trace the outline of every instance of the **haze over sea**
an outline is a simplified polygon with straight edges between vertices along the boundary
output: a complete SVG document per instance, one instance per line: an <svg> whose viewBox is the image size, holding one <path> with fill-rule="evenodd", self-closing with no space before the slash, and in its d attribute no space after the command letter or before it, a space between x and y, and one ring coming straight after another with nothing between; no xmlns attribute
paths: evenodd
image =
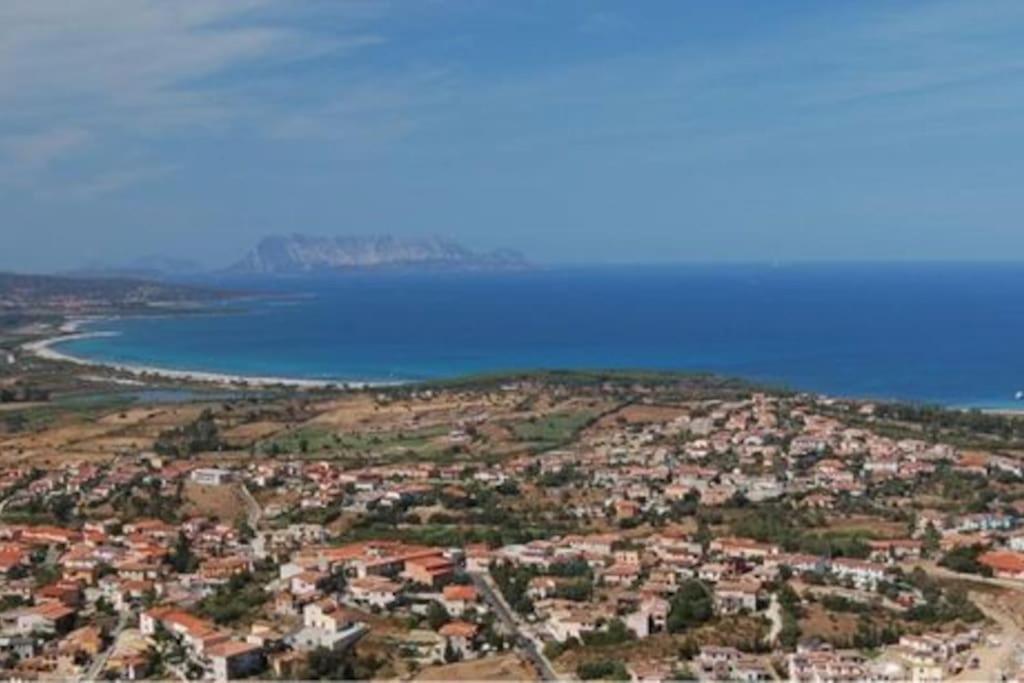
<svg viewBox="0 0 1024 683"><path fill-rule="evenodd" d="M492 371L540 368L638 368L708 371L834 395L917 400L959 406L1024 407L1012 398L1024 385L1024 265L929 264L672 266L564 268L498 273L358 273L326 279L216 282L220 285L298 295L294 298L247 302L242 313L101 321L89 329L117 331L118 335L77 340L63 345L61 350L94 360L234 374L346 380L423 380Z"/></svg>

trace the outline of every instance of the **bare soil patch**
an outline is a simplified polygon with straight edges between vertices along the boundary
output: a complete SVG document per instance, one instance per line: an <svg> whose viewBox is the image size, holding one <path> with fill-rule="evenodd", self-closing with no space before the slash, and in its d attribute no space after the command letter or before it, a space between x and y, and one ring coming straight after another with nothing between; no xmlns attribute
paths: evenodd
<svg viewBox="0 0 1024 683"><path fill-rule="evenodd" d="M534 670L514 654L506 654L481 659L425 668L416 675L412 680L439 681L481 681L486 680L515 681L531 681L539 680Z"/></svg>

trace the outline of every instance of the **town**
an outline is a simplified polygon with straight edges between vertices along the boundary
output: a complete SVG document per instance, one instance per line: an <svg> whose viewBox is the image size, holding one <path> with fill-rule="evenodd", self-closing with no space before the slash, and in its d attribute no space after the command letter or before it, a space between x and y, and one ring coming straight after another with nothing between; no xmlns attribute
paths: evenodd
<svg viewBox="0 0 1024 683"><path fill-rule="evenodd" d="M711 377L541 374L438 384L343 391L236 392L225 396L30 404L0 414L0 667L4 678L19 680L314 678L402 679L856 681L1024 680L1024 424L1012 417L851 401L765 390Z"/></svg>

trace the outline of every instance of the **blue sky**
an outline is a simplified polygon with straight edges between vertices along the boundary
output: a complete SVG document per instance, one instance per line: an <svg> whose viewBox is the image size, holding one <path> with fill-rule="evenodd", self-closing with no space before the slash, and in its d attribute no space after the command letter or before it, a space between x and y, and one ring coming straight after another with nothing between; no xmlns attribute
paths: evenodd
<svg viewBox="0 0 1024 683"><path fill-rule="evenodd" d="M516 247L540 262L788 261L853 259L1022 259L1024 252L1024 4L1016 0L945 2L728 2L561 0L202 1L4 0L0 10L0 268L48 270L157 253L190 257L212 266L232 261L259 237L269 233L448 235L476 248Z"/></svg>

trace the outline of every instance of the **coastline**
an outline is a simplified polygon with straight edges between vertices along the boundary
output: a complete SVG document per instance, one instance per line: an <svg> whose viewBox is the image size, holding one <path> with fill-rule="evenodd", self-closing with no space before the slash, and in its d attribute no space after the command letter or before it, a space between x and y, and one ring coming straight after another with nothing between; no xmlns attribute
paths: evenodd
<svg viewBox="0 0 1024 683"><path fill-rule="evenodd" d="M322 380L289 377L257 376L194 370L184 370L95 360L73 355L55 348L61 344L80 339L115 336L116 332L80 332L82 325L107 318L84 318L65 321L58 329L60 335L25 343L20 347L30 355L45 360L70 363L81 366L110 370L129 375L139 379L152 378L200 383L237 388L253 387L260 388L285 387L312 389L357 389L381 386L395 386L401 382L389 382Z"/></svg>
<svg viewBox="0 0 1024 683"><path fill-rule="evenodd" d="M121 333L110 331L84 331L83 326L123 318L119 315L92 315L65 319L52 329L40 333L52 335L24 343L19 347L27 354L47 361L60 362L117 373L123 376L90 376L88 380L129 384L136 386L160 380L205 385L231 389L260 388L275 388L357 390L366 388L399 386L410 382L398 380L361 380L325 379L264 375L249 375L237 373L173 368L97 359L74 355L57 347L68 342L83 339L116 336ZM948 410L968 412L973 411L1010 417L1024 417L1024 404L993 402L989 404L938 403ZM898 399L836 394L841 399L866 402L878 401L907 402Z"/></svg>

